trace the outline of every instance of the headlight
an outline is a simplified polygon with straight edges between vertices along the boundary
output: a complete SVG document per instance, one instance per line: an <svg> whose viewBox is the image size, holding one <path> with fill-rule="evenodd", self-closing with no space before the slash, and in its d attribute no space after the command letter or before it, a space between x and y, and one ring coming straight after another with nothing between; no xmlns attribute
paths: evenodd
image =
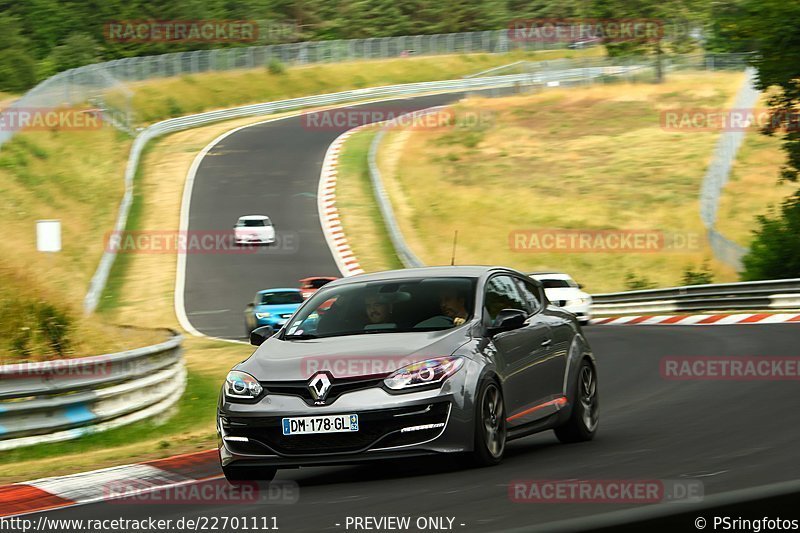
<svg viewBox="0 0 800 533"><path fill-rule="evenodd" d="M266 312L260 313L261 312L256 312L255 315L257 319L266 319L270 317L272 315L268 312Z"/></svg>
<svg viewBox="0 0 800 533"><path fill-rule="evenodd" d="M388 377L384 379L384 384L389 388L393 390L399 390L429 385L442 382L459 370L463 365L463 361L462 357L451 356L447 357L436 358L411 364L399 369Z"/></svg>
<svg viewBox="0 0 800 533"><path fill-rule="evenodd" d="M239 371L230 371L227 376L224 388L225 395L231 398L240 399L253 399L259 396L263 389L259 382L252 375Z"/></svg>

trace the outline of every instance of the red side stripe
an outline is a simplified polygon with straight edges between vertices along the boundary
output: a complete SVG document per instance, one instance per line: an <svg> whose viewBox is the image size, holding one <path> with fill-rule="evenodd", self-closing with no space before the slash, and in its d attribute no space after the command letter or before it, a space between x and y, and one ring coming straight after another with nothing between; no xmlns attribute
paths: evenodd
<svg viewBox="0 0 800 533"><path fill-rule="evenodd" d="M564 406L567 402L567 398L563 396L552 400L548 401L525 410L519 413L513 415L507 418L507 421L511 421L513 420L532 413L546 407L551 406Z"/></svg>
<svg viewBox="0 0 800 533"><path fill-rule="evenodd" d="M639 316L632 320L627 322L626 324L637 324L652 318L654 316L650 315L648 316Z"/></svg>

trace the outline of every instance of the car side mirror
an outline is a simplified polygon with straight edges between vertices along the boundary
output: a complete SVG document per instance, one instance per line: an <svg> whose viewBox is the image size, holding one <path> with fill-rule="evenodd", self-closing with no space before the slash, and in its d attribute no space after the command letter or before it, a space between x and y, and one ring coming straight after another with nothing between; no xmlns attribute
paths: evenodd
<svg viewBox="0 0 800 533"><path fill-rule="evenodd" d="M580 283L579 282L578 287L579 289L583 289L584 287L584 285Z"/></svg>
<svg viewBox="0 0 800 533"><path fill-rule="evenodd" d="M527 312L517 309L503 309L498 314L494 321L494 325L488 328L489 334L490 336L502 332L520 328L524 325L528 317Z"/></svg>
<svg viewBox="0 0 800 533"><path fill-rule="evenodd" d="M267 325L256 328L250 334L249 340L251 345L255 346L259 346L265 342L269 337L273 336L275 332L272 326Z"/></svg>

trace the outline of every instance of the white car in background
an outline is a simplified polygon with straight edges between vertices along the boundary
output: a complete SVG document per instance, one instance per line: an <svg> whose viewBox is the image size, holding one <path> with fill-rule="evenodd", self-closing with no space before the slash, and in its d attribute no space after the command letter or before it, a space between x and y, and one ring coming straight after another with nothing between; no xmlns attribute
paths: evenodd
<svg viewBox="0 0 800 533"><path fill-rule="evenodd" d="M274 226L269 217L262 215L247 215L239 218L234 228L235 244L272 244L276 242L276 234Z"/></svg>
<svg viewBox="0 0 800 533"><path fill-rule="evenodd" d="M552 304L560 307L574 314L582 325L588 324L591 318L591 310L592 300L591 295L581 290L582 286L573 280L568 274L555 272L534 272L527 274L532 278L539 281L542 285L548 299Z"/></svg>

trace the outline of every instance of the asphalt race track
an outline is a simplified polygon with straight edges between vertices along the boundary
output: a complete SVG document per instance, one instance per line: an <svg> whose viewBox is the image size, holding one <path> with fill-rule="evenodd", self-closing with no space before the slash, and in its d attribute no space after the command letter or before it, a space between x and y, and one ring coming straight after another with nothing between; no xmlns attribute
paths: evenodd
<svg viewBox="0 0 800 533"><path fill-rule="evenodd" d="M351 127L331 128L312 128L313 119L293 117L243 129L225 138L208 153L198 168L192 193L188 232L230 232L238 217L247 214L267 214L275 224L279 241L276 245L251 253L195 253L186 255L185 310L188 319L196 329L207 335L240 340L245 336L243 309L259 289L274 287L297 287L299 279L310 276L340 276L323 235L317 211L317 191L322 163L327 149L334 139ZM442 95L373 103L353 108L359 110L415 110L448 103L460 98L461 94Z"/></svg>
<svg viewBox="0 0 800 533"><path fill-rule="evenodd" d="M674 381L662 379L659 369L661 357L693 355L751 355L792 356L797 354L797 325L732 325L728 326L601 326L585 328L599 361L601 419L598 437L592 442L573 445L559 445L551 431L510 443L504 463L494 468L461 471L455 463L447 460L404 461L347 467L333 467L278 471L277 480L295 480L299 485L299 503L290 505L139 505L105 502L47 513L54 518L179 517L275 516L282 531L344 531L346 516L455 516L455 531L495 531L626 509L632 505L605 503L579 504L512 503L508 494L508 484L519 479L701 480L706 495L800 478L797 445L800 440L800 427L797 423L797 382ZM690 521L685 530L695 530Z"/></svg>
<svg viewBox="0 0 800 533"><path fill-rule="evenodd" d="M570 518L602 514L638 506L618 503L558 504L513 503L507 487L515 480L700 480L707 495L800 478L797 381L676 381L663 378L660 372L661 358L688 356L798 356L798 325L730 325L726 326L598 326L584 328L599 363L601 419L598 437L592 442L573 445L559 445L552 431L510 443L504 463L494 468L462 470L450 459L402 461L358 466L280 470L277 480L294 480L299 486L299 503L286 505L210 504L190 506L102 502L46 513L53 518L154 518L275 516L282 531L345 531L347 516L453 516L453 531L491 531L545 524ZM243 129L220 142L202 162L192 196L190 230L228 229L240 214L267 213L282 231L296 231L300 244L292 254L188 255L185 311L193 325L204 334L232 338L243 337L242 309L257 289L275 286L295 286L299 277L337 273L318 222L315 196L323 154L338 131L309 131L294 118ZM454 99L454 95L414 100L420 109ZM689 519L681 531L696 530Z"/></svg>

